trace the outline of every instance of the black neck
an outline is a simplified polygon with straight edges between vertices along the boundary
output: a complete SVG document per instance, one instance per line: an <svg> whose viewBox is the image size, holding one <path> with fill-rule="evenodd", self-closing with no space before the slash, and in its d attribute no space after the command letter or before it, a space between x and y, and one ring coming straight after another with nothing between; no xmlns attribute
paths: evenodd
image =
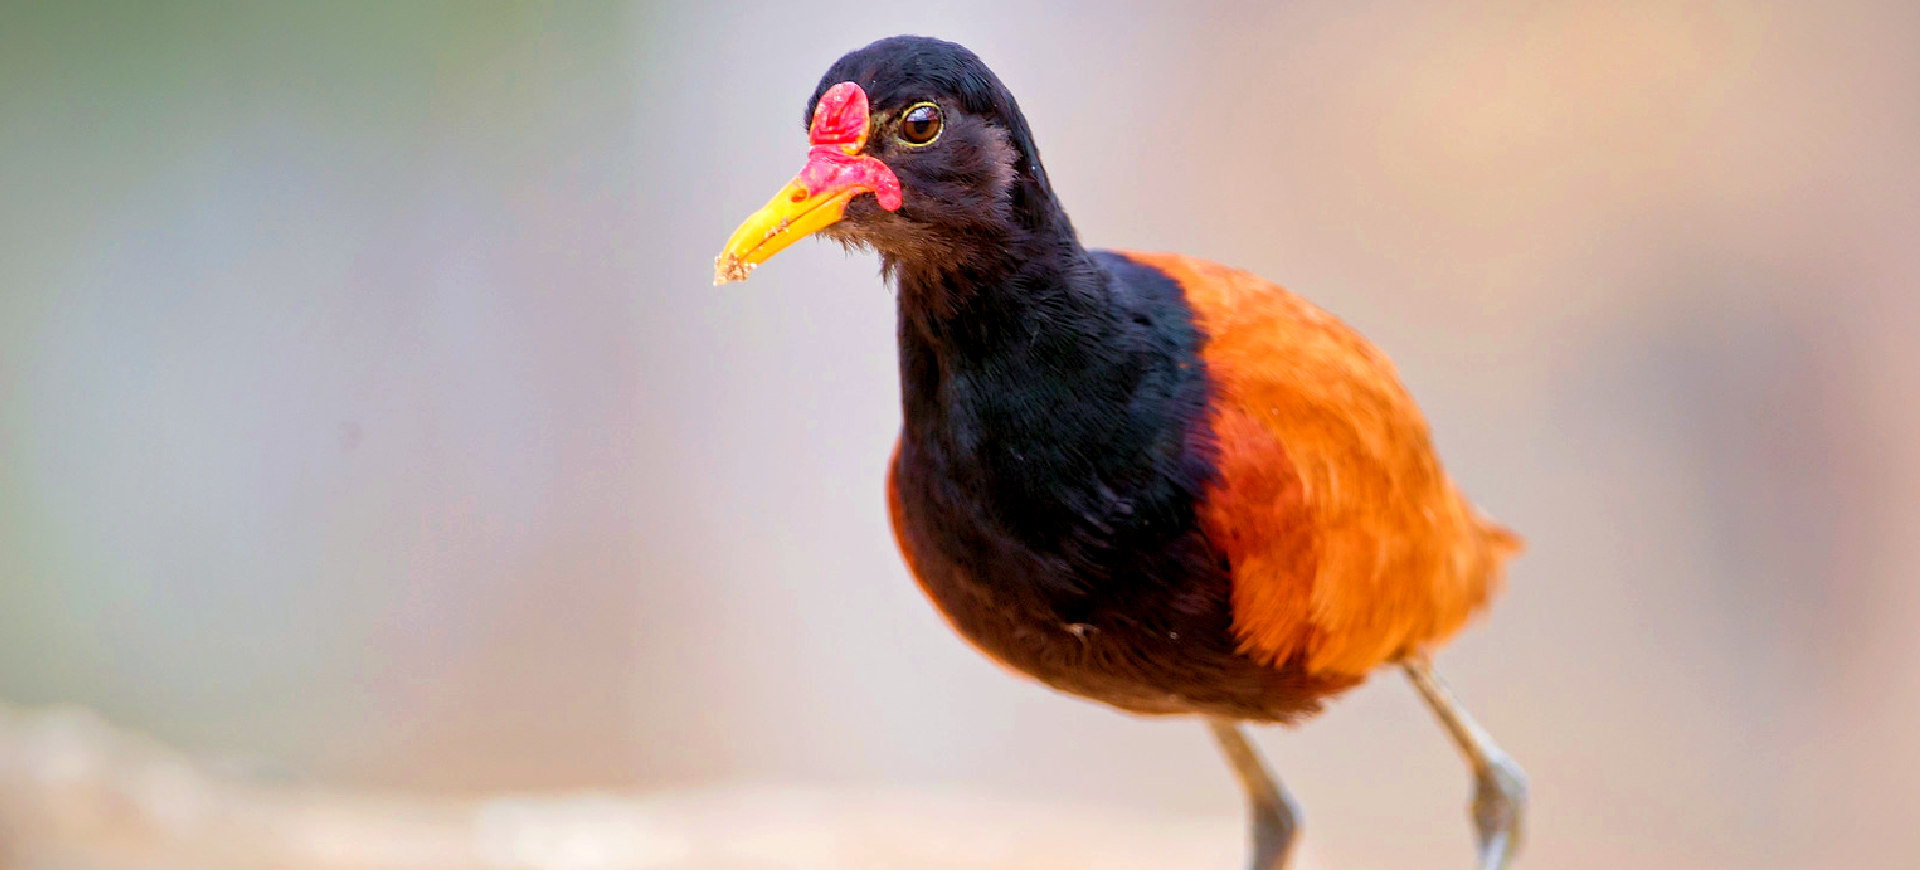
<svg viewBox="0 0 1920 870"><path fill-rule="evenodd" d="M1010 197L1011 219L972 232L963 248L948 256L913 262L884 258L883 269L894 279L898 292L903 351L911 342L939 354L966 354L989 351L1006 340L1027 340L1042 323L1087 330L1112 317L1107 274L1084 247L1036 161L1021 161L1030 168L1017 174Z"/></svg>

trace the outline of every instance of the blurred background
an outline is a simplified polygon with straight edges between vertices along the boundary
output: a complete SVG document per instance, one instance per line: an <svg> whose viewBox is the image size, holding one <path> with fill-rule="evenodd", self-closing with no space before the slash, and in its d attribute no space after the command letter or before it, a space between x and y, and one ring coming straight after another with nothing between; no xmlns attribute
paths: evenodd
<svg viewBox="0 0 1920 870"><path fill-rule="evenodd" d="M937 821L949 800L1009 801L1153 825L1207 824L1210 853L1164 866L1238 866L1240 797L1199 726L1126 718L1008 677L952 637L900 567L884 514L881 481L898 422L891 298L872 259L808 242L738 286L710 288L711 258L731 230L803 162L803 102L840 53L898 31L937 35L975 48L1021 99L1060 193L1089 244L1191 253L1259 271L1336 312L1388 350L1429 414L1448 465L1474 499L1531 539L1498 606L1439 659L1472 709L1534 777L1531 868L1801 868L1894 866L1920 850L1920 582L1920 7L1910 3L1611 2L1042 4L150 4L0 3L0 697L18 712L77 704L244 782L438 801L497 794L650 793L756 784L897 794L900 814ZM1259 737L1306 810L1308 860L1337 868L1468 866L1465 769L1405 683L1385 674L1306 727Z"/></svg>

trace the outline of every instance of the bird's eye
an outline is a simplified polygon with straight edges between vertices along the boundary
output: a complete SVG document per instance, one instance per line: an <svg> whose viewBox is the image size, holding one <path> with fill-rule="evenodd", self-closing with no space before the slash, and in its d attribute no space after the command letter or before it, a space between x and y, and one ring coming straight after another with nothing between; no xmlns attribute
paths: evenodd
<svg viewBox="0 0 1920 870"><path fill-rule="evenodd" d="M923 102L911 106L901 117L898 127L898 138L908 145L923 146L931 143L939 136L942 126L942 119L939 107L932 102Z"/></svg>

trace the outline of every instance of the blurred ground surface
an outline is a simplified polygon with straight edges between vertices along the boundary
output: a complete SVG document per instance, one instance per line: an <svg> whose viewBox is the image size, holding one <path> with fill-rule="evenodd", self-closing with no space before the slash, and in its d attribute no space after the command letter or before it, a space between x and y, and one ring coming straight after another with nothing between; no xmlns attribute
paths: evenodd
<svg viewBox="0 0 1920 870"><path fill-rule="evenodd" d="M1160 820L914 789L833 790L774 787L740 787L642 793L580 792L435 799L375 792L264 785L214 771L142 736L114 728L95 715L73 707L28 710L0 706L0 868L7 870L130 870L150 868L316 868L498 868L502 870L638 870L642 868L844 870L912 868L1149 870L1153 868L1237 866L1240 829L1233 819Z"/></svg>

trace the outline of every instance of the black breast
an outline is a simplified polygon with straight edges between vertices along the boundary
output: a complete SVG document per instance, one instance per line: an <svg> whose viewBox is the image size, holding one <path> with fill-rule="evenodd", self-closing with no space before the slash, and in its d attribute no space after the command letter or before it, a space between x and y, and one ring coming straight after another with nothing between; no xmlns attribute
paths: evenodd
<svg viewBox="0 0 1920 870"><path fill-rule="evenodd" d="M1099 284L1056 296L1029 286L1020 300L974 295L949 334L929 334L903 326L901 345L905 423L894 472L901 539L920 583L961 634L987 654L1055 688L1138 713L1194 713L1260 720L1286 720L1317 707L1316 699L1339 687L1290 669L1263 666L1238 654L1232 631L1230 569L1197 524L1196 506L1214 471L1205 415L1210 387L1200 350L1204 340L1177 284L1161 273L1112 253L1098 252Z"/></svg>

